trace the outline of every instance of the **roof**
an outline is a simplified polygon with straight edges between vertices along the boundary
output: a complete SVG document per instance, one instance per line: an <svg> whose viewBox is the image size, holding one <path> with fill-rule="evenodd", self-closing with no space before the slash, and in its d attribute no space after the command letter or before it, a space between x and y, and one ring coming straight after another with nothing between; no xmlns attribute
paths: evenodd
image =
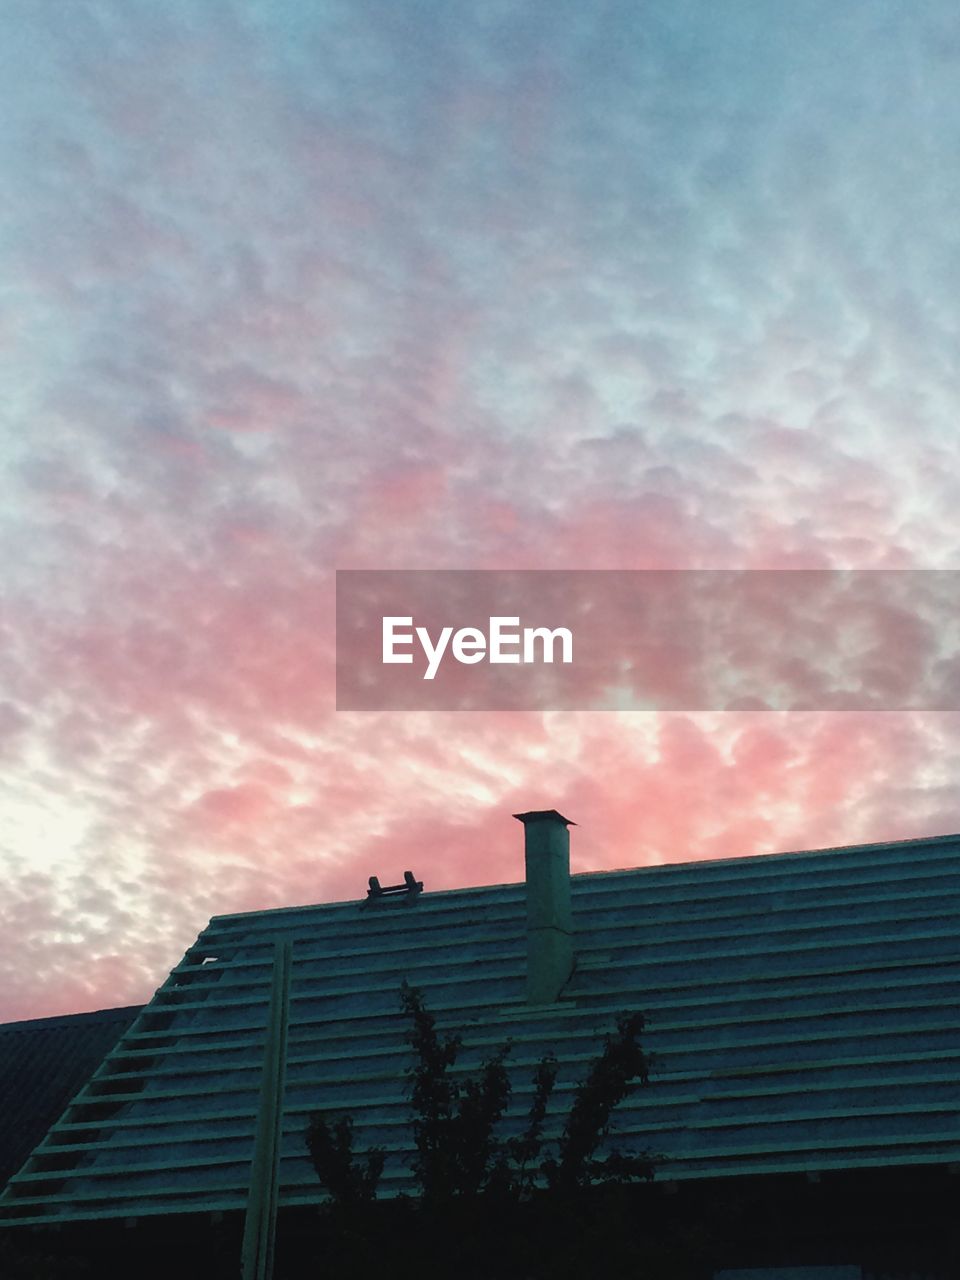
<svg viewBox="0 0 960 1280"><path fill-rule="evenodd" d="M87 1081L123 1032L129 1027L140 1006L22 1021L0 1025L0 1188L16 1172L79 1088Z"/></svg>
<svg viewBox="0 0 960 1280"><path fill-rule="evenodd" d="M660 1177L676 1180L960 1161L960 936L960 836L572 876L577 968L559 1003L537 1007L524 1005L525 913L523 884L215 917L0 1200L0 1216L13 1221L43 1221L241 1208L245 1201L275 940L293 942L293 967L280 1205L314 1203L320 1192L303 1143L306 1117L316 1107L349 1109L355 1120L357 1144L386 1147L385 1194L410 1185L403 1158L411 1146L404 1080L406 1023L399 1010L398 989L403 978L422 989L441 1026L463 1033L462 1066L476 1066L509 1036L517 1113L526 1109L533 1065L549 1049L561 1060L554 1124L619 1011L641 1009L649 1019L643 1045L658 1058L652 1081L617 1109L618 1146L664 1153Z"/></svg>

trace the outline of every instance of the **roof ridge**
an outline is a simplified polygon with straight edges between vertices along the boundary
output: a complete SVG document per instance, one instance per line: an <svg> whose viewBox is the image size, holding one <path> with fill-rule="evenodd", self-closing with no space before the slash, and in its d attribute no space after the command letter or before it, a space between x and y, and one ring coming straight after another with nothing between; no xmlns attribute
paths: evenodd
<svg viewBox="0 0 960 1280"><path fill-rule="evenodd" d="M65 1022L75 1026L79 1020L100 1021L104 1022L120 1018L125 1015L131 1015L144 1007L143 1003L126 1006L53 1015L30 1019L20 1019L5 1023L0 1023L0 1033L26 1032L48 1028L53 1028Z"/></svg>
<svg viewBox="0 0 960 1280"><path fill-rule="evenodd" d="M870 852L909 847L920 847L946 843L960 844L960 832L937 835L794 850L689 859L681 861L573 872L570 879L580 881L590 877L595 877L675 871L750 863L759 860L764 862L850 852ZM360 906L366 902L362 897L327 902L305 903L216 914L209 919L208 926L216 922L286 913ZM472 885L428 891L425 896L432 900L445 896L487 893L497 890L523 890L524 882L520 880L479 885Z"/></svg>

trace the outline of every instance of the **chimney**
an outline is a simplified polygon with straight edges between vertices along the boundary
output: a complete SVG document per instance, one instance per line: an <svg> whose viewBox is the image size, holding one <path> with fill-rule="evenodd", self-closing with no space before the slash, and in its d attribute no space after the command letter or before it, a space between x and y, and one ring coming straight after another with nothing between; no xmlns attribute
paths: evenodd
<svg viewBox="0 0 960 1280"><path fill-rule="evenodd" d="M526 999L528 1004L553 1003L571 975L573 968L572 922L569 859L569 825L574 825L554 809L512 815L525 825L525 868L527 911L527 974Z"/></svg>

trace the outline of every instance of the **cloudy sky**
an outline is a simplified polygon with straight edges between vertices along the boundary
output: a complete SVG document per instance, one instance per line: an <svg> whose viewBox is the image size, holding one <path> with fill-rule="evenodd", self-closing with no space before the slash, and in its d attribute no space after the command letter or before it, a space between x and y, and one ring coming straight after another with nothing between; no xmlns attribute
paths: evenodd
<svg viewBox="0 0 960 1280"><path fill-rule="evenodd" d="M335 568L960 568L960 450L956 384L960 266L960 17L952 0L831 1L521 0L0 0L0 525L3 593L0 608L0 1017L30 1017L144 1000L214 913L361 896L371 873L390 883L410 867L432 889L521 878L520 808L556 807L575 820L574 869L590 870L960 830L960 716L947 713L337 713L333 694Z"/></svg>

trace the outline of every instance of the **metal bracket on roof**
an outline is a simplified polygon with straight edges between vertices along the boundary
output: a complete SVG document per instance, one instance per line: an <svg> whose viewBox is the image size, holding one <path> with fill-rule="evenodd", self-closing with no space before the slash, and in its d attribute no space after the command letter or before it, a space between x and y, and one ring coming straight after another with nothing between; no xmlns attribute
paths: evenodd
<svg viewBox="0 0 960 1280"><path fill-rule="evenodd" d="M415 900L423 890L423 881L417 881L411 871L405 871L403 883L391 886L381 886L378 877L374 876L369 877L367 896L367 902L384 897L390 897L403 896L409 901Z"/></svg>

